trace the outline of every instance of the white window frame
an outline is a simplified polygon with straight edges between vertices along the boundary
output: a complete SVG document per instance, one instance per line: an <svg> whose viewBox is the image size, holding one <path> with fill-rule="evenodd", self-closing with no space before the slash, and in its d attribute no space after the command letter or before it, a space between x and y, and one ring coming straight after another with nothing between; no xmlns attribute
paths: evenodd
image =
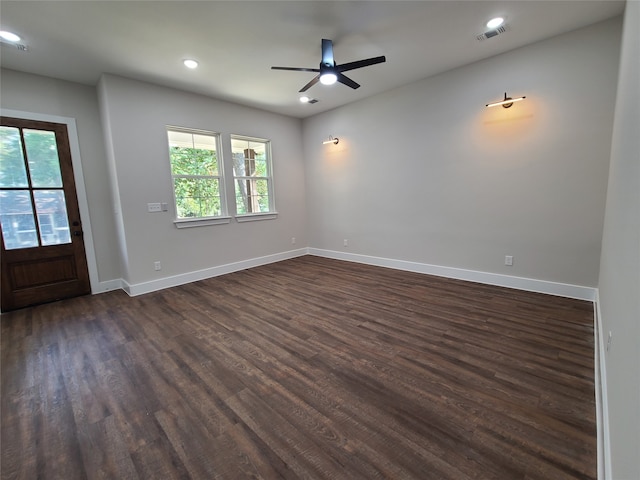
<svg viewBox="0 0 640 480"><path fill-rule="evenodd" d="M267 176L260 177L252 176L236 176L235 168L233 171L233 194L235 206L235 217L237 222L244 222L260 220L268 220L277 218L277 212L275 208L273 169L271 146L271 141L268 139L235 134L230 134L232 158L233 156L233 140L261 143L265 145L266 163ZM237 181L242 179L249 180L267 180L267 186L269 212L260 212L238 213L238 206L236 201L237 195L236 189L237 187Z"/></svg>
<svg viewBox="0 0 640 480"><path fill-rule="evenodd" d="M228 214L227 200L226 195L224 170L223 151L221 145L221 134L217 132L190 128L167 125L166 127L168 148L169 152L169 164L171 175L171 187L174 203L175 214L174 225L178 228L185 228L221 224L228 224L231 218ZM218 175L195 175L191 176L179 175L174 175L170 152L171 146L168 136L170 132L193 134L211 137L215 139L217 167L218 167ZM220 204L220 215L216 216L209 216L186 218L179 218L175 187L175 178L200 178L217 179Z"/></svg>

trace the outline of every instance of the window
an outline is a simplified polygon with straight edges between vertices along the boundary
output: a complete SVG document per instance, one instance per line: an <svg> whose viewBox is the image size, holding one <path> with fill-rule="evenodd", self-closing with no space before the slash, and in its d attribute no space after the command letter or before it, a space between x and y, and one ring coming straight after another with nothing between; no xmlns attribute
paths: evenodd
<svg viewBox="0 0 640 480"><path fill-rule="evenodd" d="M219 219L226 218L227 213L224 192L223 172L219 144L219 134L208 132L171 127L167 128L172 178L176 210L176 226L181 227L180 222L187 222L199 219Z"/></svg>
<svg viewBox="0 0 640 480"><path fill-rule="evenodd" d="M71 243L70 231L55 132L44 130L4 126L0 128L0 223L6 250L65 244Z"/></svg>
<svg viewBox="0 0 640 480"><path fill-rule="evenodd" d="M231 135L236 205L236 213L240 216L262 215L276 212L274 208L271 166L270 142L267 140Z"/></svg>

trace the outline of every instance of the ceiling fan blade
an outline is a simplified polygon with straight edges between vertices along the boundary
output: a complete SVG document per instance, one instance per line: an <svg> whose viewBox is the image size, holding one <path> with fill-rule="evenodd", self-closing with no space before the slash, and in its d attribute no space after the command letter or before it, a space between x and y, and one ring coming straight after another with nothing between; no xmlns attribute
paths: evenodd
<svg viewBox="0 0 640 480"><path fill-rule="evenodd" d="M312 68L292 67L282 67L272 66L271 69L276 70L296 71L311 72L318 72L321 71L317 68Z"/></svg>
<svg viewBox="0 0 640 480"><path fill-rule="evenodd" d="M335 63L333 52L333 45L332 40L322 39L322 64L327 66L334 67Z"/></svg>
<svg viewBox="0 0 640 480"><path fill-rule="evenodd" d="M300 93L304 92L319 82L320 76L320 75L315 76L312 80L299 90Z"/></svg>
<svg viewBox="0 0 640 480"><path fill-rule="evenodd" d="M377 57L356 61L343 64L335 67L337 71L342 72L360 68L376 64L386 62L386 57L384 56Z"/></svg>
<svg viewBox="0 0 640 480"><path fill-rule="evenodd" d="M336 72L337 77L337 81L354 89L356 89L360 87L360 85L346 76L339 72Z"/></svg>

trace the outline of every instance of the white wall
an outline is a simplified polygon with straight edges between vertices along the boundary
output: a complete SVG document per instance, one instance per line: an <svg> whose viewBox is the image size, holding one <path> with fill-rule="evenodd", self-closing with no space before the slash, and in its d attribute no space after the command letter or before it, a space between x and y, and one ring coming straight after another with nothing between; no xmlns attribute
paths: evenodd
<svg viewBox="0 0 640 480"><path fill-rule="evenodd" d="M602 330L606 339L609 331L613 334L610 349L604 352L610 432L612 480L636 480L640 478L640 61L640 2L629 1L626 7L617 99L614 124L599 282L599 292Z"/></svg>
<svg viewBox="0 0 640 480"><path fill-rule="evenodd" d="M122 276L130 286L152 283L158 288L173 282L153 283L167 277L191 279L190 273L237 262L280 254L307 244L305 195L300 120L224 102L207 97L105 74L98 87L102 116L108 144L107 149L114 186L119 200L117 222L122 253L127 267ZM223 157L227 174L231 173L230 133L270 139L272 143L273 170L277 219L240 223L233 220L228 224L182 229L177 229L173 222L175 216L166 131L167 124L222 133ZM147 213L148 202L168 202L170 211L161 213ZM226 185L229 194L233 193L233 181L229 175ZM161 261L162 271L154 271L154 261ZM291 245L291 237L296 237L296 246Z"/></svg>
<svg viewBox="0 0 640 480"><path fill-rule="evenodd" d="M100 122L96 92L95 88L78 84L10 70L5 69L1 70L0 96L0 106L5 109L62 117L75 118L87 200L99 281L105 284L120 278L120 264L115 244L115 231L104 144ZM92 285L94 289L100 286Z"/></svg>
<svg viewBox="0 0 640 480"><path fill-rule="evenodd" d="M592 287L597 286L609 156L617 76L621 22L619 18L543 41L306 119L303 123L310 244L315 248ZM505 91L512 96L527 95L527 99L509 108L484 108L484 104L501 98ZM321 145L330 134L340 138L339 145ZM504 255L514 255L513 267L504 266Z"/></svg>

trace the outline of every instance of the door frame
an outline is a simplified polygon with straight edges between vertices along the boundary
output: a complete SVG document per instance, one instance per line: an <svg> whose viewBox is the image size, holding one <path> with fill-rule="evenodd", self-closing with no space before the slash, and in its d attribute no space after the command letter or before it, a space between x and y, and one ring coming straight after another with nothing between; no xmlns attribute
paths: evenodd
<svg viewBox="0 0 640 480"><path fill-rule="evenodd" d="M80 151L76 122L75 118L29 112L0 108L0 115L6 117L11 117L20 119L41 121L66 125L67 130L77 197L80 216L82 225L83 235L82 239L84 244L90 283L91 287L91 293L94 294L106 290L99 288L99 282L96 258L85 186Z"/></svg>

